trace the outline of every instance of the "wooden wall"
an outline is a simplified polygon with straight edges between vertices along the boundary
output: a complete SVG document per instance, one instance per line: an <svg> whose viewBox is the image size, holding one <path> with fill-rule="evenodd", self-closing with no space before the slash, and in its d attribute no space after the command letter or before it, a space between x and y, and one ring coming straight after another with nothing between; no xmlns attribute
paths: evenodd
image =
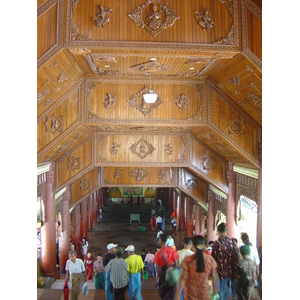
<svg viewBox="0 0 300 300"><path fill-rule="evenodd" d="M90 42L97 41L136 41L140 43L148 41L165 42L211 44L219 41L227 36L233 24L233 18L231 13L225 4L218 1L205 0L200 2L196 0L185 1L175 0L166 0L161 3L161 7L165 6L173 11L171 15L178 19L174 20L174 24L162 30L155 36L137 25L135 25L128 15L133 13L140 6L144 5L146 1L135 0L131 1L117 0L113 1L105 0L100 3L106 9L113 9L109 16L109 22L102 27L98 27L92 19L96 16L96 9L100 1L92 0L85 1L79 1L73 10L71 1L68 1L67 45L79 38ZM206 10L210 11L212 20L215 23L212 29L204 31L195 18L195 11L201 12Z"/></svg>
<svg viewBox="0 0 300 300"><path fill-rule="evenodd" d="M100 168L96 167L84 175L79 179L72 183L71 188L72 202L74 203L86 197L91 193L96 190L100 188L100 180L101 172Z"/></svg>

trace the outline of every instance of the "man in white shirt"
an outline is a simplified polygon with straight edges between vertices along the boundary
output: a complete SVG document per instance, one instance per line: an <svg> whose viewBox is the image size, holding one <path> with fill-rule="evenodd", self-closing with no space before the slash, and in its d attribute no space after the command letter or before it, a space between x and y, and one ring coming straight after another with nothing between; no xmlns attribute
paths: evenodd
<svg viewBox="0 0 300 300"><path fill-rule="evenodd" d="M174 247L172 246L176 247L175 246L174 240L171 235L169 235L169 236L165 244L165 245L169 247Z"/></svg>
<svg viewBox="0 0 300 300"><path fill-rule="evenodd" d="M162 229L162 218L159 214L156 219L156 221L157 229L160 230Z"/></svg>
<svg viewBox="0 0 300 300"><path fill-rule="evenodd" d="M69 277L69 273L70 275L70 279L72 288L71 293L71 299L74 300L78 300L80 287L80 284L85 273L84 274L85 270L84 264L82 260L77 258L77 254L75 250L73 250L69 252L69 260L67 260L65 270L66 270L66 274L65 281L68 281ZM85 281L86 283L86 279L85 277Z"/></svg>

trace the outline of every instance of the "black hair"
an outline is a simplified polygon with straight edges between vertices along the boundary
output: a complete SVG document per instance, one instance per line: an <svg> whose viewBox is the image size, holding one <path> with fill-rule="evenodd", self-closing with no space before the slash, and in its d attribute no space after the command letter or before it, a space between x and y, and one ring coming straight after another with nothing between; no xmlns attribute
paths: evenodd
<svg viewBox="0 0 300 300"><path fill-rule="evenodd" d="M103 257L102 253L98 253L97 256L99 256Z"/></svg>
<svg viewBox="0 0 300 300"><path fill-rule="evenodd" d="M247 233L243 233L241 236L241 238L244 244L249 246L253 246L252 245L249 240L249 237Z"/></svg>
<svg viewBox="0 0 300 300"><path fill-rule="evenodd" d="M159 236L159 237L163 243L167 243L166 242L169 236L169 234L165 233L161 233Z"/></svg>
<svg viewBox="0 0 300 300"><path fill-rule="evenodd" d="M200 235L196 235L198 236L194 236L192 240L194 247L195 245L196 251L194 258L197 260L197 267L196 272L203 272L204 270L204 262L203 249L196 248L198 247L196 246L202 245L204 249L205 245L205 239Z"/></svg>
<svg viewBox="0 0 300 300"><path fill-rule="evenodd" d="M184 244L188 245L192 242L192 238L190 237L185 237L184 240Z"/></svg>
<svg viewBox="0 0 300 300"><path fill-rule="evenodd" d="M214 244L214 241L209 241L208 245L209 244L210 245Z"/></svg>
<svg viewBox="0 0 300 300"><path fill-rule="evenodd" d="M217 228L217 232L218 231L222 233L226 232L227 228L226 230L226 225L223 221L223 223L219 224Z"/></svg>

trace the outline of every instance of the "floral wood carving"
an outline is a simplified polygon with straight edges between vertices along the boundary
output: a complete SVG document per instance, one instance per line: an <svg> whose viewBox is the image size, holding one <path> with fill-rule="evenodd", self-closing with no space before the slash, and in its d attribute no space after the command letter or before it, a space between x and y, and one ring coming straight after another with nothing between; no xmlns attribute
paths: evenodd
<svg viewBox="0 0 300 300"><path fill-rule="evenodd" d="M90 183L91 183L90 179L83 179L85 180L80 180L80 189L83 190L90 189Z"/></svg>
<svg viewBox="0 0 300 300"><path fill-rule="evenodd" d="M55 114L54 113L51 117L47 116L46 115L46 120L44 124L45 124L46 128L46 132L50 131L50 132L54 134L58 132L63 132L63 128L64 124L62 116L58 116Z"/></svg>
<svg viewBox="0 0 300 300"><path fill-rule="evenodd" d="M112 155L116 155L119 150L120 144L117 144L113 142L112 145L111 149L109 150Z"/></svg>
<svg viewBox="0 0 300 300"><path fill-rule="evenodd" d="M202 28L203 31L209 31L214 25L214 23L211 18L211 12L207 10L201 12L195 11L195 18L198 23Z"/></svg>
<svg viewBox="0 0 300 300"><path fill-rule="evenodd" d="M186 107L187 102L186 100L186 96L183 94L179 95L175 100L175 104L180 108L178 109L185 109Z"/></svg>
<svg viewBox="0 0 300 300"><path fill-rule="evenodd" d="M107 109L111 109L115 104L115 100L118 98L115 96L110 95L112 94L106 93L105 100L103 103L106 110Z"/></svg>
<svg viewBox="0 0 300 300"><path fill-rule="evenodd" d="M68 159L67 165L69 170L72 169L70 170L80 169L81 163L81 162L80 158L73 156L72 158L71 155Z"/></svg>
<svg viewBox="0 0 300 300"><path fill-rule="evenodd" d="M210 171L211 170L215 168L216 162L215 158L208 157L204 157L201 163L204 170Z"/></svg>
<svg viewBox="0 0 300 300"><path fill-rule="evenodd" d="M103 76L109 75L111 76L115 76L119 74L119 72L118 71L114 71L106 70L104 71L100 68L96 68L97 74Z"/></svg>
<svg viewBox="0 0 300 300"><path fill-rule="evenodd" d="M85 56L90 54L92 52L88 49L85 49L79 48L77 49L67 49L69 50L71 54L76 55L81 55Z"/></svg>
<svg viewBox="0 0 300 300"><path fill-rule="evenodd" d="M96 17L92 18L92 19L99 28L104 27L105 24L109 22L109 18L108 15L112 12L112 8L108 9L104 8L100 3L99 5L96 9Z"/></svg>
<svg viewBox="0 0 300 300"><path fill-rule="evenodd" d="M172 9L165 6L158 0L147 0L146 3L140 6L136 7L132 13L128 15L135 25L145 29L148 32L154 37L162 30L172 26L179 17L175 13Z"/></svg>
<svg viewBox="0 0 300 300"><path fill-rule="evenodd" d="M131 170L129 174L129 176L137 180L138 181L140 181L147 177L149 175L149 171L145 170L141 168L136 168L132 170Z"/></svg>
<svg viewBox="0 0 300 300"><path fill-rule="evenodd" d="M136 65L131 66L130 68L137 69L140 71L147 73L159 71L164 71L169 69L169 67L165 65L159 63L155 61L149 61Z"/></svg>
<svg viewBox="0 0 300 300"><path fill-rule="evenodd" d="M75 9L79 1L80 0L72 0L72 11L73 13Z"/></svg>
<svg viewBox="0 0 300 300"><path fill-rule="evenodd" d="M152 145L142 138L138 141L139 142L133 144L129 149L135 154L142 159L143 159L152 153L155 149Z"/></svg>
<svg viewBox="0 0 300 300"><path fill-rule="evenodd" d="M240 135L244 133L245 128L244 121L242 120L235 119L233 120L229 120L229 123L227 127L228 131L228 134Z"/></svg>
<svg viewBox="0 0 300 300"><path fill-rule="evenodd" d="M44 107L45 107L51 104L53 99L50 99L46 101L44 105Z"/></svg>
<svg viewBox="0 0 300 300"><path fill-rule="evenodd" d="M202 120L202 114L203 108L202 103L200 107L200 108L197 113L197 114L187 119L190 120Z"/></svg>
<svg viewBox="0 0 300 300"><path fill-rule="evenodd" d="M110 55L105 55L96 53L92 53L94 54L91 54L92 59L95 64L97 64L102 61L111 62L117 63L117 61L115 57Z"/></svg>
<svg viewBox="0 0 300 300"><path fill-rule="evenodd" d="M161 169L157 171L157 176L160 178L158 179L163 179L164 177L164 173L162 169Z"/></svg>
<svg viewBox="0 0 300 300"><path fill-rule="evenodd" d="M62 72L58 80L58 83L65 82L63 81L68 80L68 78L64 72Z"/></svg>
<svg viewBox="0 0 300 300"><path fill-rule="evenodd" d="M222 39L223 40L218 41L215 43L213 44L228 45L234 45L234 27L233 24L229 32L227 37Z"/></svg>
<svg viewBox="0 0 300 300"><path fill-rule="evenodd" d="M164 145L165 149L164 150L168 155L172 155L173 150L173 146L172 143L169 143Z"/></svg>
<svg viewBox="0 0 300 300"><path fill-rule="evenodd" d="M114 173L114 178L116 179L120 178L121 174L122 174L122 170L118 169L116 169Z"/></svg>
<svg viewBox="0 0 300 300"><path fill-rule="evenodd" d="M231 82L235 85L240 85L239 75L238 75L234 77L229 80L229 82Z"/></svg>
<svg viewBox="0 0 300 300"><path fill-rule="evenodd" d="M49 89L46 89L42 91L37 94L37 100L38 102L42 101L45 97L49 95Z"/></svg>
<svg viewBox="0 0 300 300"><path fill-rule="evenodd" d="M73 20L71 18L71 40L81 41L85 41L90 40L90 38L84 35L79 33L78 29Z"/></svg>
<svg viewBox="0 0 300 300"><path fill-rule="evenodd" d="M262 107L262 97L259 96L251 92L247 92L246 97L247 95L248 100L256 106L261 107Z"/></svg>
<svg viewBox="0 0 300 300"><path fill-rule="evenodd" d="M127 101L131 106L138 110L145 115L149 114L149 113L160 105L163 101L158 96L156 102L153 104L147 104L144 100L142 96L143 94L148 92L150 90L146 87L139 92L139 93L132 95L132 97L128 100ZM140 101L140 105L139 103Z"/></svg>

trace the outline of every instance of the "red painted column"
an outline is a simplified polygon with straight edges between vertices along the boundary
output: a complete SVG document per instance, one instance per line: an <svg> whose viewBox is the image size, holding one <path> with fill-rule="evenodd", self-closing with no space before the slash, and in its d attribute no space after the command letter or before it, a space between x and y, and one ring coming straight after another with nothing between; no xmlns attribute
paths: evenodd
<svg viewBox="0 0 300 300"><path fill-rule="evenodd" d="M41 245L42 265L43 275L55 278L59 278L58 271L56 265L57 262L56 257L56 243L55 220L55 205L54 182L55 177L54 170L54 165L52 162L49 170L46 174L45 193L45 222L41 229Z"/></svg>
<svg viewBox="0 0 300 300"><path fill-rule="evenodd" d="M67 186L65 191L63 195L62 205L61 218L62 216L61 225L61 235L59 238L59 266L60 274L66 273L65 272L65 268L66 262L69 258L70 244L70 216L69 212L70 194L69 186Z"/></svg>
<svg viewBox="0 0 300 300"><path fill-rule="evenodd" d="M208 190L208 207L207 226L207 243L210 241L214 241L218 239L218 236L216 236L215 231L215 201L213 196L213 192L210 190ZM203 222L204 224L204 219Z"/></svg>
<svg viewBox="0 0 300 300"><path fill-rule="evenodd" d="M81 215L80 230L80 235L81 239L87 236L87 203L85 198L80 204Z"/></svg>
<svg viewBox="0 0 300 300"><path fill-rule="evenodd" d="M236 238L235 229L235 220L236 200L236 174L233 170L233 165L230 161L229 165L229 169L227 172L229 191L227 196L226 209L226 216L227 230L227 234L229 238Z"/></svg>
<svg viewBox="0 0 300 300"><path fill-rule="evenodd" d="M257 248L258 250L261 246L262 248L262 145L260 142L259 147L259 158L260 168L258 171L258 203L257 201L258 208L257 213L258 211L257 222Z"/></svg>
<svg viewBox="0 0 300 300"><path fill-rule="evenodd" d="M185 236L189 237L193 237L193 224L192 211L191 213L192 207L191 202L192 202L190 197L188 196L186 196L185 199L186 215L186 219Z"/></svg>
<svg viewBox="0 0 300 300"><path fill-rule="evenodd" d="M194 200L195 208L195 235L200 235L201 233L201 221L200 223L201 215L201 207L196 200L195 202Z"/></svg>
<svg viewBox="0 0 300 300"><path fill-rule="evenodd" d="M77 257L79 258L81 257L80 244L79 245L80 239L80 206L79 204L74 207L73 225L73 230L72 239L74 243L74 248L77 253Z"/></svg>
<svg viewBox="0 0 300 300"><path fill-rule="evenodd" d="M88 231L92 230L93 225L92 220L92 204L93 206L92 199L92 193L88 198Z"/></svg>
<svg viewBox="0 0 300 300"><path fill-rule="evenodd" d="M182 196L182 194L178 196L180 197L179 201L179 217L178 215L179 221L179 226L178 230L185 230L185 200Z"/></svg>
<svg viewBox="0 0 300 300"><path fill-rule="evenodd" d="M93 208L93 223L92 223L93 225L97 223L97 216L96 218L97 212L96 197L96 192L94 192L93 195L92 201L93 205L92 210Z"/></svg>

